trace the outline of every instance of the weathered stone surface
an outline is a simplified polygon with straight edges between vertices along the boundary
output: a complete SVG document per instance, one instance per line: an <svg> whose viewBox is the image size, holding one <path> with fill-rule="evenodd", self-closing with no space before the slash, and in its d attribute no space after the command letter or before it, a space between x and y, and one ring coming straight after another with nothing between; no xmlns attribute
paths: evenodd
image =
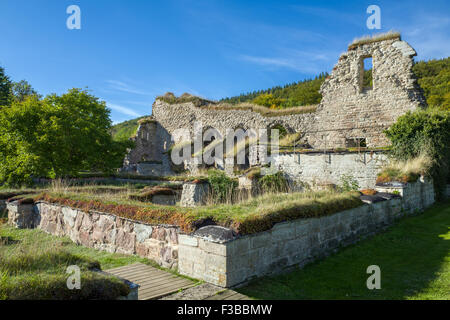
<svg viewBox="0 0 450 320"><path fill-rule="evenodd" d="M136 235L136 241L140 243L144 242L146 240L151 238L153 232L153 228L151 226L138 223L135 223L134 226L134 231Z"/></svg>
<svg viewBox="0 0 450 320"><path fill-rule="evenodd" d="M216 242L223 242L231 240L235 238L236 236L235 232L233 230L220 226L214 225L210 225L201 228L197 230L193 233L194 235L208 239L211 241Z"/></svg>
<svg viewBox="0 0 450 320"><path fill-rule="evenodd" d="M205 204L208 194L209 190L209 185L206 183L183 183L183 189L180 202L180 206L185 207L192 207L199 206Z"/></svg>
<svg viewBox="0 0 450 320"><path fill-rule="evenodd" d="M176 268L178 256L178 238L177 227L152 226L107 214L96 212L86 213L79 210L41 202L35 205L36 210L40 219L39 228L49 233L62 236L67 235L75 242L85 246L107 251L128 254L136 254L142 257L151 259L163 266L170 268Z"/></svg>
<svg viewBox="0 0 450 320"><path fill-rule="evenodd" d="M34 205L28 204L19 204L16 200L15 202L7 203L6 207L8 211L8 223L18 228L33 228L38 224L39 218L35 212Z"/></svg>
<svg viewBox="0 0 450 320"><path fill-rule="evenodd" d="M139 168L145 165L153 168L158 162L159 168L154 170L164 173L168 159L166 151L175 143L193 140L195 123L201 124L203 128L215 128L222 136L226 136L226 130L240 128L244 130L272 128L277 125L281 125L289 132L302 132L304 144L316 149L329 149L349 147L353 139L365 139L367 147L386 146L389 142L382 132L395 122L398 117L409 111L413 111L426 105L425 100L412 69L414 62L413 57L416 53L412 47L398 37L372 42L354 46L340 56L337 63L320 88L322 99L314 112L268 117L248 109L227 109L205 100L200 106L192 102L170 104L157 98L152 107L153 116L151 120L140 125L135 139L137 144L124 161L124 169L139 172ZM369 89L363 87L364 78L364 59L369 57L373 58L373 87ZM369 154L358 154L369 168L378 166L370 163ZM215 164L226 171L233 170L230 166L219 161ZM293 162L291 172L302 171L304 167ZM174 135L175 131L181 128L186 129L189 133L185 135ZM198 166L191 161L187 161L186 168L192 171ZM348 169L359 174L360 165ZM324 165L325 171L333 172L330 166ZM336 159L331 160L337 163Z"/></svg>
<svg viewBox="0 0 450 320"><path fill-rule="evenodd" d="M168 205L172 206L176 204L176 195L153 195L151 201L152 203L162 205Z"/></svg>

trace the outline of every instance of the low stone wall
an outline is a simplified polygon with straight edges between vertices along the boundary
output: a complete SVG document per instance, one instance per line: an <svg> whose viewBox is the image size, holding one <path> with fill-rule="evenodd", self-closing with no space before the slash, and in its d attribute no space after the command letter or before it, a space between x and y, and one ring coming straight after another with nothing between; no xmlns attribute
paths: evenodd
<svg viewBox="0 0 450 320"><path fill-rule="evenodd" d="M44 202L39 202L34 205L20 205L16 202L8 203L9 223L20 228L32 228L36 227L51 234L59 236L68 236L74 243L101 250L126 254L133 254L156 261L162 266L169 268L176 269L178 264L178 227L163 225L150 225L104 213L92 211L88 213L68 207Z"/></svg>
<svg viewBox="0 0 450 320"><path fill-rule="evenodd" d="M215 236L179 235L179 273L199 279L224 287L232 287L246 282L256 277L276 273L294 266L302 266L316 259L327 255L343 245L354 243L364 236L372 234L383 228L404 215L423 210L434 203L434 191L432 183L422 180L416 183L405 185L402 191L403 196L389 200L384 200L392 197L385 194L385 199L375 201L380 201L320 218L303 219L276 224L271 230L230 240L225 240Z"/></svg>
<svg viewBox="0 0 450 320"><path fill-rule="evenodd" d="M336 250L341 246L354 243L362 237L372 234L385 227L404 215L422 211L434 203L434 190L432 182L421 178L417 183L386 186L378 186L379 195L361 197L367 204L360 207L319 218L302 219L276 224L271 230L238 238L232 230L217 226L206 226L189 235L179 233L179 227L164 225L150 225L105 213L91 211L87 213L77 209L45 202L39 202L33 205L14 202L7 204L9 223L20 228L38 228L56 236L67 236L75 242L85 246L111 252L136 255L153 260L165 267L176 269L182 274L224 287L232 287L246 282L256 277L280 272L295 266L301 266L318 258L323 257ZM384 192L386 191L398 193L398 197ZM188 184L199 188L203 184Z"/></svg>
<svg viewBox="0 0 450 320"><path fill-rule="evenodd" d="M344 175L350 175L355 178L361 188L373 188L379 172L387 160L386 155L380 152L363 152L359 153L355 152L350 153L346 152L338 153L295 153L281 154L275 158L275 166L286 174L291 180L303 183L307 183L310 187L315 187L322 184L333 184L337 185L341 184L341 177Z"/></svg>

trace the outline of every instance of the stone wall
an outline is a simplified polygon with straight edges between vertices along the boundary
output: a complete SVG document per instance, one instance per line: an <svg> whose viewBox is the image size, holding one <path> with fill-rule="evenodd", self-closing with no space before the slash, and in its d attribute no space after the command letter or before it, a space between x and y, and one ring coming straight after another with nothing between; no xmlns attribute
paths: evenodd
<svg viewBox="0 0 450 320"><path fill-rule="evenodd" d="M190 235L180 234L178 227L163 225L150 225L104 213L92 211L88 213L72 208L40 201L34 205L12 202L7 204L9 223L20 228L38 228L53 235L66 236L76 243L101 250L126 254L134 254L157 262L164 267L176 269L182 274L203 280L224 287L236 286L257 277L280 272L295 266L301 266L318 258L323 257L343 246L350 244L385 227L402 216L422 211L434 203L434 190L432 182L421 178L417 183L403 185L377 186L378 191L383 192L363 200L369 204L320 218L300 219L276 224L271 230L247 236L237 237L232 230L217 226L202 227ZM399 193L401 197L386 193L386 191Z"/></svg>
<svg viewBox="0 0 450 320"><path fill-rule="evenodd" d="M182 128L189 129L192 136L194 131L194 122L200 122L205 130L210 127L217 129L224 137L227 129L236 129L240 128L245 130L252 129L267 129L279 124L286 128L289 131L294 132L307 130L314 118L314 113L303 113L283 116L271 117L266 117L257 112L249 110L223 110L204 107L197 107L192 103L170 104L158 99L154 103L152 109L153 115L160 125L166 129L171 135L176 130Z"/></svg>
<svg viewBox="0 0 450 320"><path fill-rule="evenodd" d="M320 91L323 97L321 103L318 107L312 131L320 131L315 135L311 135L310 141L317 148L323 148L327 145L333 147L346 147L346 139L353 138L366 138L367 147L385 146L388 142L382 131L394 123L399 116L425 105L425 100L412 70L416 51L399 38L374 42L359 45L342 54L330 75L322 85ZM362 88L363 66L363 59L372 57L373 73L373 88L369 90Z"/></svg>
<svg viewBox="0 0 450 320"><path fill-rule="evenodd" d="M297 153L281 154L275 158L275 167L285 173L289 179L298 182L307 183L310 187L314 187L318 185L329 184L341 185L341 176L346 175L350 175L355 178L361 188L374 188L377 176L382 167L387 161L387 156L381 152L325 153L318 152L316 153Z"/></svg>
<svg viewBox="0 0 450 320"><path fill-rule="evenodd" d="M211 237L191 235L179 235L179 273L199 279L224 287L235 286L246 282L256 277L277 273L295 266L302 266L316 259L327 255L342 246L357 242L360 238L374 233L383 228L402 216L423 210L434 203L434 191L432 183L423 180L413 184L406 185L403 190L403 198L396 198L386 195L386 199L393 199L364 205L360 207L319 218L303 219L276 224L271 230L226 241Z"/></svg>
<svg viewBox="0 0 450 320"><path fill-rule="evenodd" d="M154 119L151 118L140 121L136 134L132 139L135 143L134 148L129 151L124 160L122 172L139 174L142 175L155 175L153 176L169 175L173 174L170 164L170 160L166 152L168 151L169 145L166 141L170 141L170 136L164 128L157 122Z"/></svg>
<svg viewBox="0 0 450 320"><path fill-rule="evenodd" d="M20 205L16 202L8 203L9 223L20 228L32 228L36 227L48 233L58 236L67 236L76 243L89 247L110 252L115 252L125 254L135 254L141 257L150 259L165 267L176 269L178 260L178 228L174 226L158 225L149 225L108 214L92 211L88 213L72 208L44 202L39 202L34 205Z"/></svg>
<svg viewBox="0 0 450 320"><path fill-rule="evenodd" d="M153 123L139 128L137 138L137 147L129 154L128 164L134 164L133 170L138 173L158 170L137 163L150 152L154 155L149 158L157 158L164 163L170 160L163 152L158 158L157 153L170 147L173 142L171 136L175 130L182 128L190 130L190 137L178 138L183 140L192 139L194 132L194 122L201 123L204 129L215 128L224 136L227 129L268 129L281 124L288 132L302 132L304 145L310 146L314 149L328 149L352 147L356 138L363 142L370 148L386 146L389 142L382 132L395 122L399 116L426 105L423 94L412 71L413 61L416 51L398 37L356 45L340 56L338 62L322 85L320 91L323 97L321 102L313 112L271 117L265 116L251 110L226 109L213 102L207 101L199 107L192 102L168 104L161 99L156 99L153 105ZM373 87L369 89L363 88L364 58L372 57L373 67ZM168 169L167 163L162 168Z"/></svg>
<svg viewBox="0 0 450 320"><path fill-rule="evenodd" d="M209 183L184 183L180 203L180 207L193 207L203 205L206 203L206 198L209 192Z"/></svg>

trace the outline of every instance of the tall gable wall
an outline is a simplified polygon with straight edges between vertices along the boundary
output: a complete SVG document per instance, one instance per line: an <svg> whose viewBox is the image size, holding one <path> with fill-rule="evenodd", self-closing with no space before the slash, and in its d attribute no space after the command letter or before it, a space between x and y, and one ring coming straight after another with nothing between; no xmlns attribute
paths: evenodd
<svg viewBox="0 0 450 320"><path fill-rule="evenodd" d="M367 146L374 147L387 145L388 141L382 132L395 122L397 118L408 111L412 111L424 105L425 101L412 70L413 58L417 53L406 43L398 38L360 45L341 55L330 76L326 79L321 88L322 101L318 108L314 121L316 134L311 134L311 141L315 148L332 147L346 147L346 139L353 138L366 138ZM363 59L372 57L373 71L373 88L369 90L362 89L363 71Z"/></svg>

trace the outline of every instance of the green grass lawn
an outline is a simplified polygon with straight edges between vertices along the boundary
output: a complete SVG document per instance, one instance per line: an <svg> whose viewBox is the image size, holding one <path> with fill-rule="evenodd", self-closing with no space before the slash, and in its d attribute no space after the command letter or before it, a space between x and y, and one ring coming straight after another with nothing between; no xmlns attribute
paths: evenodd
<svg viewBox="0 0 450 320"><path fill-rule="evenodd" d="M237 290L241 293L257 299L421 299L450 299L450 202L437 205L418 216L403 219L383 233L341 250L337 253L322 260L308 265L303 269L296 270L288 274L258 279L254 281L247 286ZM371 276L365 272L369 265L378 265L381 270L381 290L369 290L366 286L367 277Z"/></svg>
<svg viewBox="0 0 450 320"><path fill-rule="evenodd" d="M76 245L68 238L57 237L49 235L40 230L15 229L4 225L0 225L0 299L52 299L114 299L119 296L128 294L129 288L116 278L108 276L101 275L94 271L95 267L103 270L138 262L152 264L149 260L133 256L129 256L104 252ZM70 265L78 265L81 270L81 290L68 290L66 282L69 275L65 272Z"/></svg>

